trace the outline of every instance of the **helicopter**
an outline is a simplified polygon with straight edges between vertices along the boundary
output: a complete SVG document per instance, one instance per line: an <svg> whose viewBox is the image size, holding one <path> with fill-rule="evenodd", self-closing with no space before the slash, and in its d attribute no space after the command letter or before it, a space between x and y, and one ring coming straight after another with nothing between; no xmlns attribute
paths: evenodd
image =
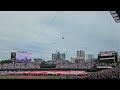
<svg viewBox="0 0 120 90"><path fill-rule="evenodd" d="M63 39L64 39L63 35L62 38Z"/></svg>

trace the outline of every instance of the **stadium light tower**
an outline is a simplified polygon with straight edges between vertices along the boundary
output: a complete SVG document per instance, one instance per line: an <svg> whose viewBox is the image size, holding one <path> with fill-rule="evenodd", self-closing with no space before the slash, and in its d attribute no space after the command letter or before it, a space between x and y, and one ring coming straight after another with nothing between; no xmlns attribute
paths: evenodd
<svg viewBox="0 0 120 90"><path fill-rule="evenodd" d="M109 11L116 23L119 23L120 21L120 11Z"/></svg>

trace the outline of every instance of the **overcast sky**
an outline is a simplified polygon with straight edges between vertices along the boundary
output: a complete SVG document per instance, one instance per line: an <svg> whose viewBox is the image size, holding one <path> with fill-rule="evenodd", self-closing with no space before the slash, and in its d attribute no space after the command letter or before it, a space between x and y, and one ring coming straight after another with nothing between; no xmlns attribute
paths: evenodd
<svg viewBox="0 0 120 90"><path fill-rule="evenodd" d="M76 57L76 51L79 50L84 50L86 54L94 54L96 57L99 52L100 51L111 50L115 50L119 52L120 52L120 39L119 41L120 35L120 23L116 23L109 12L110 11L0 11L0 58L3 59L9 59L10 57L10 52L15 51L26 51L30 52L31 49L32 53L32 57L35 58L44 58L45 60L49 60L53 57L52 56L51 54L57 52L55 51L59 51L63 53L66 53L66 59L70 59L70 57ZM61 38L64 37L64 39Z"/></svg>

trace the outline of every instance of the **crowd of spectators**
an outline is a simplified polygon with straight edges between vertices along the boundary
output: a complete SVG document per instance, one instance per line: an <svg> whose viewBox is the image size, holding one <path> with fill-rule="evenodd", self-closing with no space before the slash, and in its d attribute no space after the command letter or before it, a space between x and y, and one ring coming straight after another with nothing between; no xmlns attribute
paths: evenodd
<svg viewBox="0 0 120 90"><path fill-rule="evenodd" d="M86 68L84 69L90 68L94 66L95 62L94 60L90 60L89 62L89 60L76 62L74 63L69 62L71 61L65 60L52 60L44 62L47 64L55 64L56 66L56 68ZM3 69L15 69L13 68L20 69L25 69L23 68L30 69L28 68L35 69L40 68L40 65L42 64L35 62L23 62L19 63L17 61L14 65L14 63L8 63L0 64L0 68Z"/></svg>
<svg viewBox="0 0 120 90"><path fill-rule="evenodd" d="M15 69L13 68L18 69L36 69L40 68L40 64L39 63L29 62L24 62L18 63L17 61L14 65L14 63L8 63L0 64L0 69Z"/></svg>
<svg viewBox="0 0 120 90"><path fill-rule="evenodd" d="M87 69L91 68L95 66L112 66L115 64L113 63L98 63L94 60L81 60L73 63L67 60L61 60L63 59L55 60L57 59L53 60L50 60L45 62L45 64L52 64L56 65L56 68L74 68ZM30 69L28 68L33 69L39 69L41 64L42 63L36 62L24 62L18 63L17 61L14 65L13 61L12 63L1 63L0 66L1 69L14 69L12 68L21 69L25 69L23 68Z"/></svg>
<svg viewBox="0 0 120 90"><path fill-rule="evenodd" d="M115 67L117 68L113 68L100 71L91 73L87 75L81 76L80 75L79 79L120 79L120 67Z"/></svg>
<svg viewBox="0 0 120 90"><path fill-rule="evenodd" d="M86 69L93 67L96 63L96 61L92 60L78 61L80 62L71 63L70 61L64 60L51 60L47 62L50 64L56 64L56 68L80 68L83 69L81 68Z"/></svg>

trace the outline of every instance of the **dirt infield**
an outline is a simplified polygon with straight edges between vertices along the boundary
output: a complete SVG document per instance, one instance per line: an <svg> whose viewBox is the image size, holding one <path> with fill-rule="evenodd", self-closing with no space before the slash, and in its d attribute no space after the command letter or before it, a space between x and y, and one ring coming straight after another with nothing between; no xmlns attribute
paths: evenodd
<svg viewBox="0 0 120 90"><path fill-rule="evenodd" d="M0 79L59 79L59 76L39 76L27 75L22 75L18 76L12 75L3 75L5 76L0 76Z"/></svg>

